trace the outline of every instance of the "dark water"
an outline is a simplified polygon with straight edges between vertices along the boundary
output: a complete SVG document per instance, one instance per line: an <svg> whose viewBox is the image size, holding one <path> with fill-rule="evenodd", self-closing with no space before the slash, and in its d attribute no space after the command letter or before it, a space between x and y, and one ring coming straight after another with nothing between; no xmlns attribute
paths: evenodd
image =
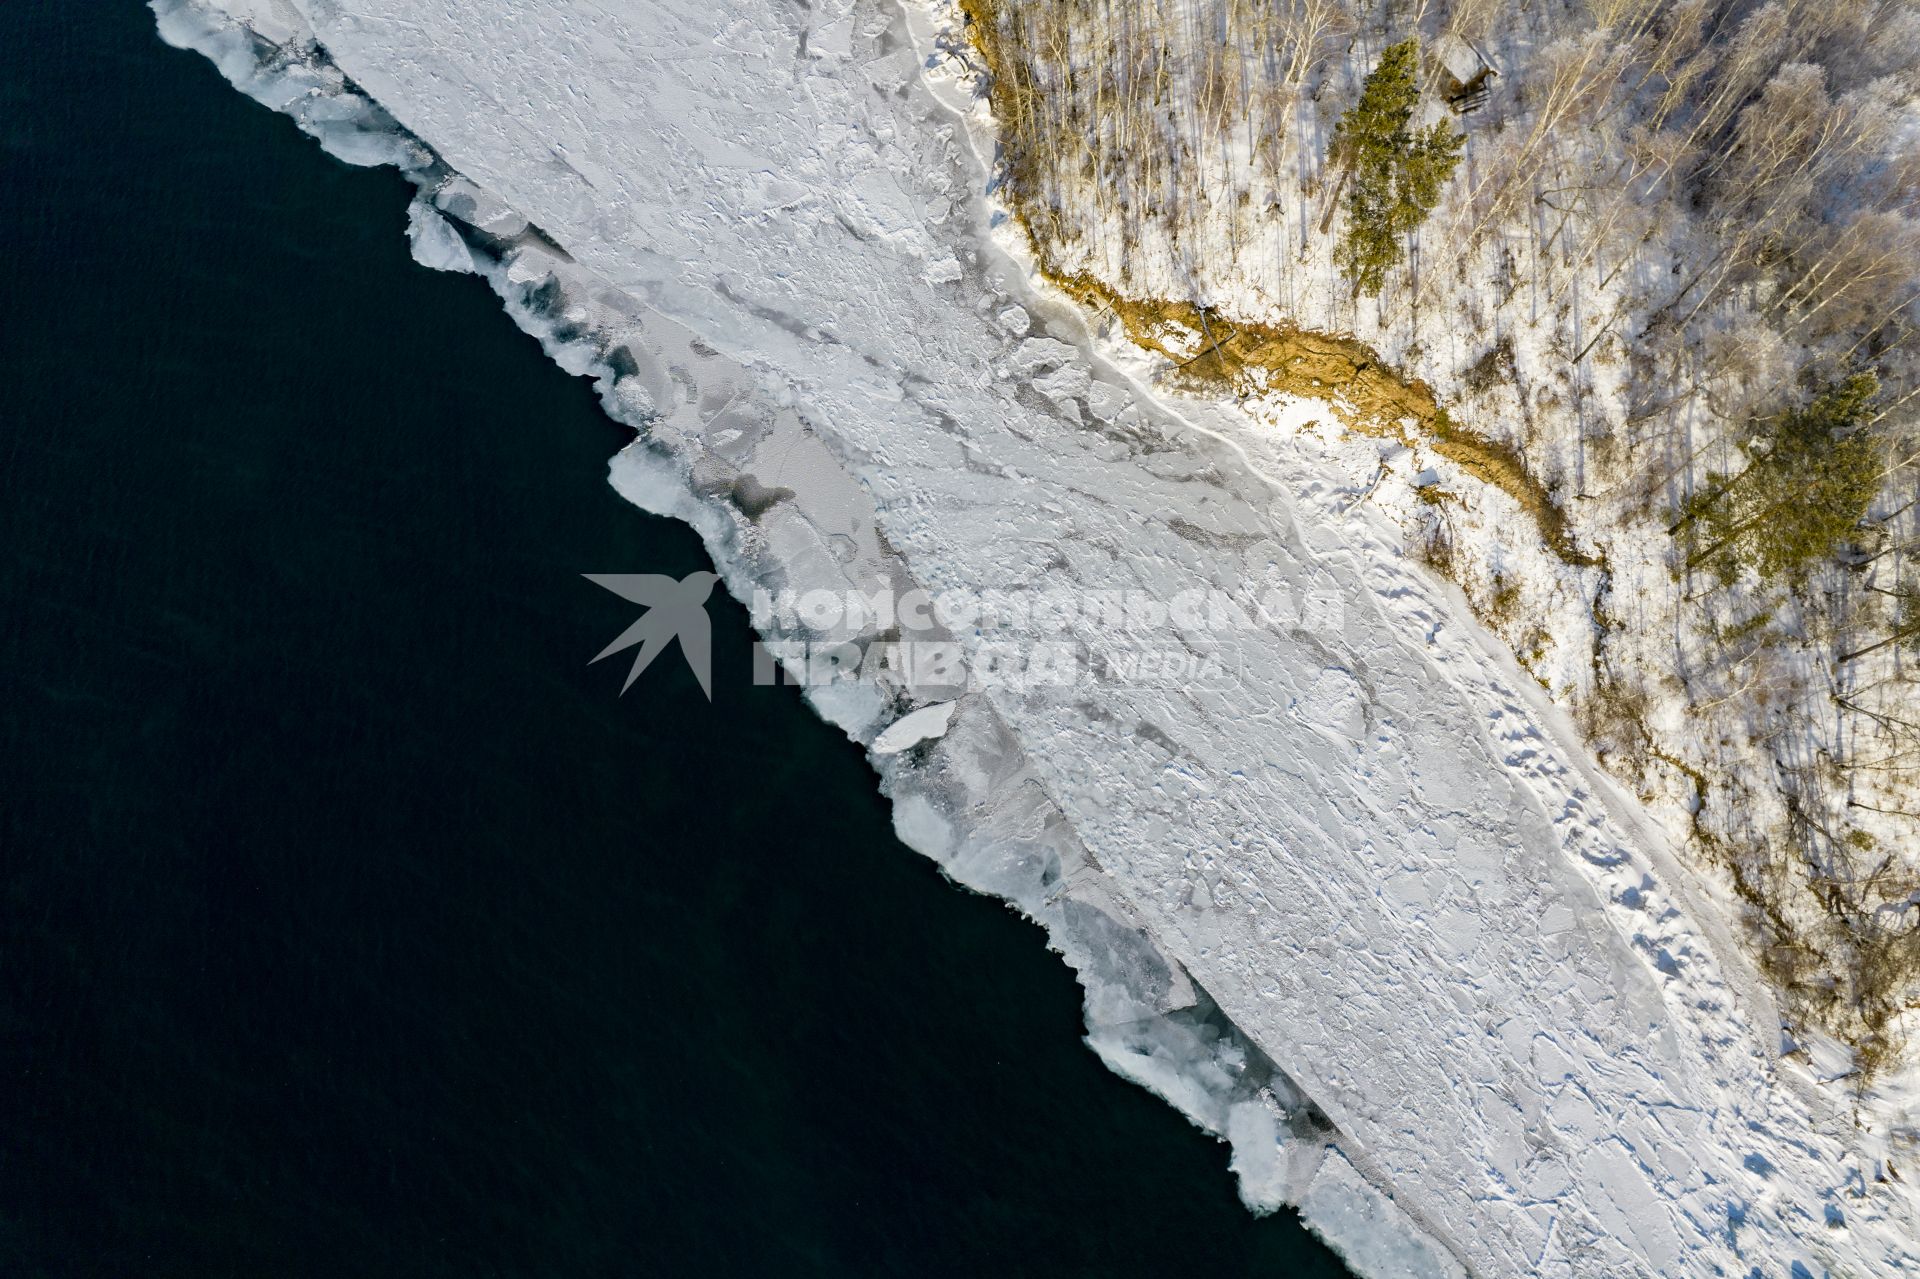
<svg viewBox="0 0 1920 1279"><path fill-rule="evenodd" d="M626 438L508 322L481 283L417 270L405 256L400 178L344 168L220 82L207 62L160 46L143 6L12 0L0 13L0 456L5 488L0 600L0 1275L1201 1274L1338 1275L1338 1267L1288 1216L1256 1222L1237 1204L1222 1148L1104 1069L1081 1044L1078 990L1032 926L945 883L897 842L860 754L783 690L750 687L743 611L716 602L716 704L670 661L617 701L621 670L584 661L629 620L629 606L579 579L582 570L687 573L704 564L692 533L624 505L604 483L605 460Z"/></svg>

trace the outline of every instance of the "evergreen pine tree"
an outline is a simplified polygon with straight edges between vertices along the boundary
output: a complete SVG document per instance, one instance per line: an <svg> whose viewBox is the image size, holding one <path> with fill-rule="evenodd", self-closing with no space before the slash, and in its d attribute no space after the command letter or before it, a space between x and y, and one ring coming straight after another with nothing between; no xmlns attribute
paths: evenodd
<svg viewBox="0 0 1920 1279"><path fill-rule="evenodd" d="M1411 39L1390 46L1365 81L1360 99L1337 121L1330 155L1343 172L1347 222L1334 259L1356 295L1377 296L1384 286L1387 271L1405 258L1404 237L1420 225L1438 202L1440 192L1459 161L1465 138L1440 122L1418 131L1409 128L1419 97L1417 40Z"/></svg>
<svg viewBox="0 0 1920 1279"><path fill-rule="evenodd" d="M1873 374L1861 371L1829 387L1806 408L1780 414L1767 424L1756 459L1735 477L1710 473L1708 486L1687 505L1682 525L1697 525L1699 545L1688 558L1688 567L1711 566L1730 582L1742 568L1753 568L1763 579L1802 579L1811 565L1832 555L1862 521L1879 485L1881 473L1874 437L1864 429L1878 385Z"/></svg>

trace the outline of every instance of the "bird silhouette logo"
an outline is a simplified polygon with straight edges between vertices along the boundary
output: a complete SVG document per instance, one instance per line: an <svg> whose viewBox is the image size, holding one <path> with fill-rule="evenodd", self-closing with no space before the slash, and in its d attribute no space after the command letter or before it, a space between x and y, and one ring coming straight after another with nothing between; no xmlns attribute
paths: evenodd
<svg viewBox="0 0 1920 1279"><path fill-rule="evenodd" d="M621 692L622 696L668 644L676 639L691 670L711 702L711 628L705 605L719 577L710 571L699 571L679 580L660 574L583 574L587 579L629 601L646 607L647 611L591 660L591 664L638 644L639 648Z"/></svg>

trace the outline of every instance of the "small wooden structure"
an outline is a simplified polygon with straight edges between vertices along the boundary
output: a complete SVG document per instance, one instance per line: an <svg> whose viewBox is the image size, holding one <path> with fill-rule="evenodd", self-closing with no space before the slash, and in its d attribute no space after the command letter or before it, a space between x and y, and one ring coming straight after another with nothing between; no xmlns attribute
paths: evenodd
<svg viewBox="0 0 1920 1279"><path fill-rule="evenodd" d="M1459 36L1444 34L1432 43L1430 50L1439 93L1456 113L1470 112L1485 104L1491 91L1491 80L1499 74L1491 60L1472 44Z"/></svg>

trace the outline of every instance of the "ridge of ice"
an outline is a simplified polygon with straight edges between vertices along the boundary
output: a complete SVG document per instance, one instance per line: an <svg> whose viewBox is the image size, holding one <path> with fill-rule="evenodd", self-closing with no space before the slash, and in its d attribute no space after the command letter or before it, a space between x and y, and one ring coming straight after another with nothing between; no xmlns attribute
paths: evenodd
<svg viewBox="0 0 1920 1279"><path fill-rule="evenodd" d="M623 495L698 528L730 589L963 585L1063 575L1087 588L1262 580L1342 600L1344 627L1255 633L1235 697L1103 689L1088 701L967 691L927 750L873 756L903 839L966 885L1007 898L1042 924L1087 988L1088 1040L1107 1062L1231 1142L1244 1197L1258 1209L1289 1202L1366 1276L1881 1273L1918 1264L1909 1193L1879 1178L1885 1136L1852 1133L1836 1100L1775 1060L1771 1006L1650 828L1597 774L1567 727L1437 586L1395 561L1387 531L1308 501L1323 485L1300 455L1208 406L1163 406L1094 348L1072 312L1032 291L1004 245L979 239L982 164L951 87L920 73L926 15L877 3L819 0L802 13L757 0L496 4L469 14L402 0L153 0L162 30L352 163L397 163L422 190L411 222L422 261L478 269L563 367L597 379L608 412L643 432L611 467ZM843 685L809 691L819 712L867 742L906 707L882 688ZM792 495L752 514L728 497L743 483ZM991 376L1037 357L1044 390Z"/></svg>

